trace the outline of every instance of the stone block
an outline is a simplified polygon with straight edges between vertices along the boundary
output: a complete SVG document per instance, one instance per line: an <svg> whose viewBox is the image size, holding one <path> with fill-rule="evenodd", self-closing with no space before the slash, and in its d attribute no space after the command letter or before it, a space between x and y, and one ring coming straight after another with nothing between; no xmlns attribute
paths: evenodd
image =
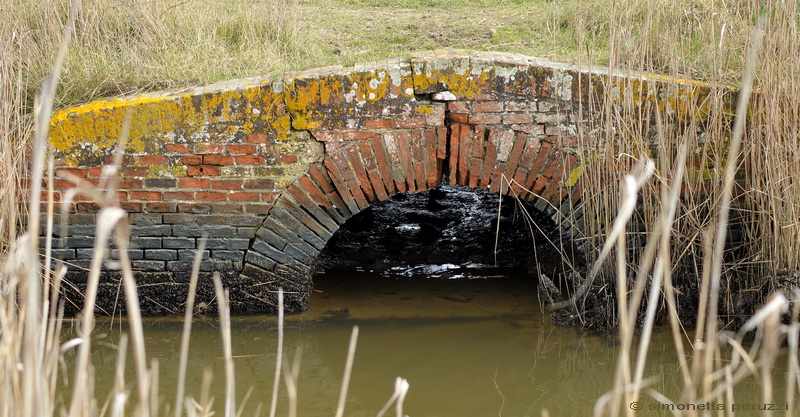
<svg viewBox="0 0 800 417"><path fill-rule="evenodd" d="M244 255L244 251L236 250L212 250L210 257L212 259L222 260L237 261L242 261Z"/></svg>
<svg viewBox="0 0 800 417"><path fill-rule="evenodd" d="M134 225L130 227L132 236L142 237L143 236L169 236L171 232L171 227L168 225Z"/></svg>
<svg viewBox="0 0 800 417"><path fill-rule="evenodd" d="M195 248L196 243L195 238L179 237L166 237L162 239L162 247L166 249L191 249Z"/></svg>
<svg viewBox="0 0 800 417"><path fill-rule="evenodd" d="M249 263L264 269L269 270L273 269L276 265L275 261L257 252L252 251L248 251L245 257L245 262Z"/></svg>
<svg viewBox="0 0 800 417"><path fill-rule="evenodd" d="M193 262L198 252L196 249L183 249L177 251L178 255L178 259L182 261ZM208 259L210 254L209 250L203 250L202 255L203 259Z"/></svg>
<svg viewBox="0 0 800 417"><path fill-rule="evenodd" d="M162 248L162 238L158 237L141 237L135 236L130 239L130 244L132 248L150 249L157 248Z"/></svg>
<svg viewBox="0 0 800 417"><path fill-rule="evenodd" d="M150 260L178 260L178 255L177 250L173 249L144 249L144 258Z"/></svg>
<svg viewBox="0 0 800 417"><path fill-rule="evenodd" d="M131 224L138 225L162 225L162 214L156 213L133 213L129 216Z"/></svg>
<svg viewBox="0 0 800 417"><path fill-rule="evenodd" d="M76 253L74 249L51 249L51 257L55 259L66 260L71 260L76 259Z"/></svg>
<svg viewBox="0 0 800 417"><path fill-rule="evenodd" d="M257 239L252 246L252 250L247 253L255 251L272 259L278 263L283 264L287 264L292 261L292 257L285 254L282 249L278 249L272 246L263 240Z"/></svg>
<svg viewBox="0 0 800 417"><path fill-rule="evenodd" d="M131 260L139 260L144 259L144 251L141 249L127 249L128 258ZM115 259L119 259L120 251L119 249L112 249L111 252L111 257Z"/></svg>
<svg viewBox="0 0 800 417"><path fill-rule="evenodd" d="M173 225L173 236L180 237L199 237L206 235L210 238L230 238L236 236L236 228L230 226L218 225L192 226L188 225Z"/></svg>
<svg viewBox="0 0 800 417"><path fill-rule="evenodd" d="M257 236L263 239L271 245L279 250L283 249L286 244L286 240L281 236L270 229L271 228L263 227L258 229Z"/></svg>

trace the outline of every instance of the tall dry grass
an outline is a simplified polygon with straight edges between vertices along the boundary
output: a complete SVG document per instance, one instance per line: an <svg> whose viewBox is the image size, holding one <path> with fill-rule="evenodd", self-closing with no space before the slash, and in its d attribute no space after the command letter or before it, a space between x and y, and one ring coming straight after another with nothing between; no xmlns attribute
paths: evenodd
<svg viewBox="0 0 800 417"><path fill-rule="evenodd" d="M203 0L169 1L145 0L82 0L78 5L75 37L64 65L62 84L54 100L57 107L98 98L149 90L178 87L295 69L297 64L319 53L309 47L293 0L240 1L236 0L207 1ZM41 81L49 71L57 50L71 4L71 0L0 0L0 12L4 17L4 35L14 32L20 53L18 65L23 74L24 102L29 107Z"/></svg>
<svg viewBox="0 0 800 417"><path fill-rule="evenodd" d="M10 245L16 239L18 228L25 206L21 203L24 199L19 187L27 177L25 159L26 140L32 128L32 119L26 108L26 99L23 88L25 72L20 63L23 55L22 44L18 34L4 26L8 23L3 20L0 24L0 33L4 34L0 40L0 77L0 263L4 260Z"/></svg>
<svg viewBox="0 0 800 417"><path fill-rule="evenodd" d="M622 207L618 185L625 174L648 157L656 163L653 179L642 186L632 219L625 224L629 277L641 274L637 261L646 256L646 243L658 238L660 213L666 209L660 187L675 178L679 168L685 171L674 218L670 225L672 252L670 262L675 274L678 313L687 327L702 321L708 307L717 308L725 323L741 325L758 305L763 304L772 291L797 285L800 256L798 193L794 184L798 171L798 122L800 50L798 43L798 12L796 2L692 2L662 0L621 2L601 1L577 11L573 23L586 45L605 33L610 70L643 77L637 82L601 79L602 93L583 107L592 117L583 130L586 173L583 208L588 254L596 260ZM740 151L733 148L735 101L745 83L743 67L760 16L764 16L762 46L752 69L752 97L748 102ZM728 234L709 235L726 208L725 166L735 161L734 180L730 193L730 218L725 227ZM703 305L699 297L711 273L721 276L719 304ZM707 267L706 245L722 246L720 266L712 272ZM605 282L614 281L616 267L612 258L598 269ZM684 80L699 79L709 82L709 95L698 94L693 84ZM608 305L609 325L615 325L615 305ZM686 98L669 104L657 98L680 96ZM674 82L665 82L662 77L647 77L648 73L664 74ZM659 317L666 318L666 309L661 307ZM684 157L686 165L677 164Z"/></svg>
<svg viewBox="0 0 800 417"><path fill-rule="evenodd" d="M607 1L605 14L577 16L578 26L608 33L610 70L642 75L641 71L667 74L673 83L641 76L640 83L603 78L603 94L585 106L587 111L598 117L582 133L589 151L585 158L587 181L583 205L588 251L599 279L593 290L587 289L594 277L591 271L583 288L610 297L606 307L607 325L617 328L620 344L615 379L610 391L596 402L594 416L673 414L679 416L736 415L735 405L776 403L775 382L783 379L781 411L750 411L750 415L794 415L800 372L797 359L800 304L798 300L798 194L794 184L798 171L798 70L800 66L797 2L754 2ZM651 388L658 375L644 375L651 334L658 320L666 322L672 335L684 392L672 399ZM657 105L658 97L644 101L642 91L659 87L664 96L686 95L685 108ZM733 388L745 378L755 378L762 389L758 398L737 398ZM697 100L687 79L700 77L710 82L710 94ZM568 304L579 306L586 295L581 291ZM723 410L704 411L703 404L722 404ZM788 357L785 369L774 367L781 357ZM646 406L659 405L657 414Z"/></svg>

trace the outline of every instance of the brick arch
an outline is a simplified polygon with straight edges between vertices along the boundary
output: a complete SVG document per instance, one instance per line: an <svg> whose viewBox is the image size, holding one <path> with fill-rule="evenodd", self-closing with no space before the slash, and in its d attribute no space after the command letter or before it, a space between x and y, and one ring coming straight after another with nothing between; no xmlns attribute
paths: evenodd
<svg viewBox="0 0 800 417"><path fill-rule="evenodd" d="M545 135L531 123L535 114L536 102L523 106L518 102L512 105L518 112L509 112L503 102L486 100L475 103L457 101L442 103L441 107L464 111L460 114L448 109L443 113L444 126L422 126L404 129L385 128L369 131L319 131L312 135L325 144L324 160L313 165L283 192L258 229L245 257L242 275L245 280L273 282L273 291L279 286L291 288L293 304L305 306L311 287L311 276L317 256L341 225L376 201L383 201L398 193L424 191L443 182L517 195L536 204L542 210L554 207L568 209L581 195L576 183L565 181L579 170L577 156L564 146L564 138ZM471 107L492 111L484 115L492 124L452 122L472 113ZM558 217L563 211L550 209L551 216ZM503 123L503 117L514 122L513 127ZM528 125L518 124L520 120L528 121Z"/></svg>
<svg viewBox="0 0 800 417"><path fill-rule="evenodd" d="M711 89L705 85L685 83L676 89L664 88L674 82L660 77L627 77L510 54L452 51L437 51L403 59L346 68L325 68L279 76L232 81L200 88L105 100L61 111L51 119L50 141L64 172L101 185L102 165L110 160L124 121L130 115L130 132L118 195L133 222L130 256L139 279L150 284L139 288L146 312L170 312L182 302L191 263L202 235L209 235L202 271L221 271L231 292L233 310L243 312L274 311L276 287L291 292L289 308L297 312L307 306L313 260L339 225L370 204L402 192L424 190L445 181L475 188L518 193L555 217L581 198L581 147L578 134L593 115L585 104L610 83L619 97L669 107L684 115L689 103L702 101ZM78 267L88 266L93 240L96 207L90 201L61 202L74 211L65 246L56 248L54 256ZM199 298L214 299L210 286L201 284ZM113 271L108 270L107 293L116 294ZM59 179L55 196L58 201L70 182ZM78 270L70 278L79 289L86 275ZM520 185L509 189L503 186L502 175Z"/></svg>

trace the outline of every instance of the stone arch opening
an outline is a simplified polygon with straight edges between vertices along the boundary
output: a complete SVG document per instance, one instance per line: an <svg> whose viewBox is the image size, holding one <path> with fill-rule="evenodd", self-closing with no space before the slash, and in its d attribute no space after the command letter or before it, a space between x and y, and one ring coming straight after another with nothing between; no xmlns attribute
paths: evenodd
<svg viewBox="0 0 800 417"><path fill-rule="evenodd" d="M536 278L539 272L552 276L566 269L562 253L573 260L574 256L556 224L545 214L534 208L531 204L484 190L444 184L424 191L398 194L385 201L377 202L352 217L337 230L317 257L316 272L365 270L388 276L401 277L425 276L441 278L466 277L501 273L514 270Z"/></svg>

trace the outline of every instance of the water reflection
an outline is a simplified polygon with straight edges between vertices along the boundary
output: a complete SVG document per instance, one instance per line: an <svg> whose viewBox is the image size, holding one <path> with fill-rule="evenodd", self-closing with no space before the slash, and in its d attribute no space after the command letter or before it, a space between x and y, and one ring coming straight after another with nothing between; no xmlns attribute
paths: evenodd
<svg viewBox="0 0 800 417"><path fill-rule="evenodd" d="M544 408L555 416L590 415L594 403L612 384L617 345L609 338L584 336L571 329L550 326L540 310L533 282L524 277L462 280L387 279L374 275L349 273L345 275L329 274L316 280L317 289L309 312L287 318L285 352L291 357L301 349L298 415L332 414L336 406L349 337L353 324L361 327L346 414L352 416L374 416L392 394L396 377L402 376L411 383L404 410L411 416L539 416ZM274 317L240 317L233 320L233 352L235 356L237 393L240 405L251 388L243 415L254 415L260 403L267 410L271 395L277 338L276 323ZM204 369L210 369L215 377L211 391L216 397L214 408L221 413L224 388L222 350L216 318L199 318L194 326L187 376L187 394L199 398ZM179 319L147 320L146 329L148 354L159 361L161 386L159 394L165 404L173 402L182 324ZM114 347L127 324L118 322L98 328L93 360L97 370L96 386L98 399L109 395L116 352ZM677 364L667 333L654 335L647 374L660 376L656 388L674 398L679 394ZM130 358L126 379L131 384L135 377ZM287 408L285 391L281 391L280 408L284 414Z"/></svg>

